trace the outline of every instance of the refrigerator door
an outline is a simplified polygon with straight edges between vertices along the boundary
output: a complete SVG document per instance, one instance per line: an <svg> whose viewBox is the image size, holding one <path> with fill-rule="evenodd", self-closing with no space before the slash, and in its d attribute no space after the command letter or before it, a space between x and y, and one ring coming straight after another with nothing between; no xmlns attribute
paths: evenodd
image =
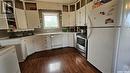
<svg viewBox="0 0 130 73"><path fill-rule="evenodd" d="M116 6L116 0L114 0L109 2L105 4L104 4L97 8L92 9L88 9L93 7L89 7L93 5L92 4L88 5L86 5L86 16L87 14L86 19L86 23L88 27L103 27L112 26L119 26L117 25L116 25L116 21L117 7L116 8L117 4ZM91 26L89 25L91 25L90 22L90 21L88 17L90 17L91 20L93 25Z"/></svg>
<svg viewBox="0 0 130 73"><path fill-rule="evenodd" d="M119 31L119 36L118 41L119 41L117 46L118 46L116 51L117 55L116 64L116 69L115 73L120 73L118 72L122 73L120 72L124 73L122 72L127 73L129 73L130 71L130 56L129 58L130 54L130 0L123 0L122 4L123 2L124 4L123 3L122 17L123 17L122 20L121 25L122 23L122 27Z"/></svg>
<svg viewBox="0 0 130 73"><path fill-rule="evenodd" d="M112 73L112 61L113 57L114 43L115 35L116 31L115 33L115 28L95 28L91 29L93 30L90 37L89 36L88 43L88 61L97 68L103 73Z"/></svg>

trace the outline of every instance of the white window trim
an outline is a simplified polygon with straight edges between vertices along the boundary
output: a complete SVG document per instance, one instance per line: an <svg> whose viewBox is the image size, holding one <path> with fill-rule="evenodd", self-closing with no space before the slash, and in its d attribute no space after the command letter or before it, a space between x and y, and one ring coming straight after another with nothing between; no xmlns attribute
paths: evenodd
<svg viewBox="0 0 130 73"><path fill-rule="evenodd" d="M52 30L56 29L60 29L60 18L59 20L60 16L60 13L58 12L42 12L42 19L43 23L42 23L44 31L45 30L51 30L54 29ZM58 20L58 27L56 28L45 28L44 15L45 14L52 15L57 14Z"/></svg>

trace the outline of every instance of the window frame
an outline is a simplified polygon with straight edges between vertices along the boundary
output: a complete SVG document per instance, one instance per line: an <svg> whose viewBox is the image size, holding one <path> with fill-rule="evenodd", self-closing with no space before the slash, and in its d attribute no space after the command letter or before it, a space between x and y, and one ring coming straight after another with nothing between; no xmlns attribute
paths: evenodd
<svg viewBox="0 0 130 73"><path fill-rule="evenodd" d="M51 12L45 11L47 12L42 12L42 19L43 23L42 21L43 29L45 30L58 29L60 29L60 13L58 12ZM44 14L51 14L49 15L53 14L51 15L56 14L57 14L57 15L58 19L57 17L58 23L58 27L54 27L53 29L53 27L47 28L45 27Z"/></svg>

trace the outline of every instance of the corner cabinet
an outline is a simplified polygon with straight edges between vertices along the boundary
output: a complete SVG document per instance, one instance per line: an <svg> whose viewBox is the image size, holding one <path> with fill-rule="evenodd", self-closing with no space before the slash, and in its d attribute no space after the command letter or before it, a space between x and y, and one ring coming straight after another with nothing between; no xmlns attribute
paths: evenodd
<svg viewBox="0 0 130 73"><path fill-rule="evenodd" d="M76 26L86 26L86 20L85 17L86 19L85 15L86 17L85 10L85 6L83 6L83 7L76 11Z"/></svg>
<svg viewBox="0 0 130 73"><path fill-rule="evenodd" d="M26 10L26 15L27 21L28 29L40 28L40 23L39 14L37 10Z"/></svg>

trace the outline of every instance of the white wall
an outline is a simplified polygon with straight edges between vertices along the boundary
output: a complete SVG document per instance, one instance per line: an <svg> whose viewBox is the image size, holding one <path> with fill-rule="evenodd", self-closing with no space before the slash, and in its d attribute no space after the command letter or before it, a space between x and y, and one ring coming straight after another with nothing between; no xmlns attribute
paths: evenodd
<svg viewBox="0 0 130 73"><path fill-rule="evenodd" d="M62 10L62 4L55 3L45 2L38 1L37 4L38 9L43 9L56 10Z"/></svg>

